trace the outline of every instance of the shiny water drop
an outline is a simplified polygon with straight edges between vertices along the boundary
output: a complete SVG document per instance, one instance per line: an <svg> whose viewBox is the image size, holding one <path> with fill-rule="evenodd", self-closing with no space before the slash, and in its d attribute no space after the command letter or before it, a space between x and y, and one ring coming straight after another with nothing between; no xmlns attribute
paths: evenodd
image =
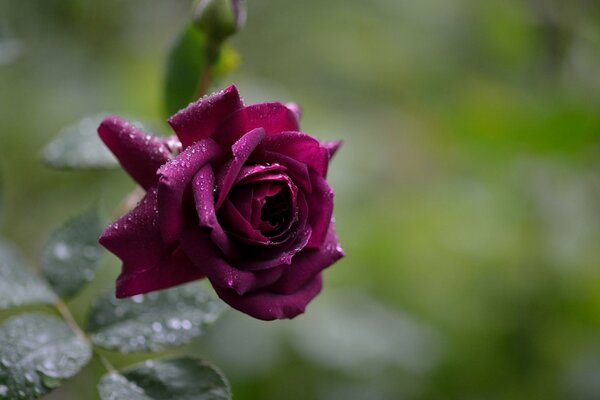
<svg viewBox="0 0 600 400"><path fill-rule="evenodd" d="M63 261L69 259L71 256L71 252L68 246L64 243L57 243L55 247L53 252L56 258Z"/></svg>

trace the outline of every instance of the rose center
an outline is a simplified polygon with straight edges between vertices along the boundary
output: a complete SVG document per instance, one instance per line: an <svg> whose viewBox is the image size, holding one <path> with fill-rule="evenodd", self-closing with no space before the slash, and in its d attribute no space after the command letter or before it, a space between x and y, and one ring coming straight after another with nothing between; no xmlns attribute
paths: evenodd
<svg viewBox="0 0 600 400"><path fill-rule="evenodd" d="M259 228L261 232L267 236L274 236L280 234L286 227L290 217L290 200L288 190L283 189L272 196L265 197L264 204L261 209L261 222Z"/></svg>

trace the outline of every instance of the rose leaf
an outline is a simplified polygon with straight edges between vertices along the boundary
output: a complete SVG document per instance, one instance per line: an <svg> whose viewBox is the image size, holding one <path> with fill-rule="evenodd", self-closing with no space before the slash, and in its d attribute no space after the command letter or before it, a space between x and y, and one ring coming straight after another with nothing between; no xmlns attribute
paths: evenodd
<svg viewBox="0 0 600 400"><path fill-rule="evenodd" d="M0 328L0 399L36 399L60 385L62 381L75 375L87 364L91 356L91 349L88 343L73 332L67 324L55 317L42 314L33 313L18 315L7 320Z"/></svg>
<svg viewBox="0 0 600 400"><path fill-rule="evenodd" d="M98 389L102 400L126 399L131 400L161 400L165 399L176 400L231 400L231 392L226 378L214 367L200 359L189 357L180 357L171 359L151 360L137 364L125 369L119 373L113 372L107 374L101 379Z"/></svg>
<svg viewBox="0 0 600 400"><path fill-rule="evenodd" d="M75 296L85 284L93 279L95 271L102 254L98 239L102 231L102 225L97 210L91 210L71 219L53 233L43 249L41 257L42 272L46 279L61 297L68 298Z"/></svg>
<svg viewBox="0 0 600 400"><path fill-rule="evenodd" d="M106 114L100 114L86 117L75 123L63 129L54 140L45 147L42 154L42 159L48 166L59 169L100 169L113 168L118 166L118 162L112 154L104 145L98 136L97 129Z"/></svg>
<svg viewBox="0 0 600 400"><path fill-rule="evenodd" d="M56 299L55 295L46 283L32 272L17 249L11 245L5 242L0 240L0 309L39 303L48 304L53 303Z"/></svg>
<svg viewBox="0 0 600 400"><path fill-rule="evenodd" d="M225 308L223 304L203 290L198 284L194 283L178 287L136 296L126 299L116 299L112 292L101 297L93 304L88 321L87 326L94 344L105 349L114 350L124 353L161 351L166 348L186 344L203 332L205 326L215 321Z"/></svg>

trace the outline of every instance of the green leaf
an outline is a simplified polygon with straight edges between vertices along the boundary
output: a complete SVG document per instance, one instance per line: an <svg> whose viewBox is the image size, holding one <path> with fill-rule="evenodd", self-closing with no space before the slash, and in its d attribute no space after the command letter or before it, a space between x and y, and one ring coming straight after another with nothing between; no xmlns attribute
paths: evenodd
<svg viewBox="0 0 600 400"><path fill-rule="evenodd" d="M122 399L135 400L230 400L231 392L227 380L216 368L201 360L189 357L181 357L172 359L152 360L132 366L119 373L109 373L102 378L98 388L102 400L118 400Z"/></svg>
<svg viewBox="0 0 600 400"><path fill-rule="evenodd" d="M165 85L165 104L168 115L172 115L202 95L201 91L202 80L210 78L205 74L210 74L209 70L218 52L210 46L205 34L190 23L183 31L173 44L168 56Z"/></svg>
<svg viewBox="0 0 600 400"><path fill-rule="evenodd" d="M205 326L215 321L225 308L222 303L208 294L197 284L193 283L187 285L120 300L110 293L97 300L92 308L88 324L88 329L92 334L91 339L97 346L126 353L137 352L160 351L168 347L178 346L187 343L201 334Z"/></svg>
<svg viewBox="0 0 600 400"><path fill-rule="evenodd" d="M91 356L91 349L88 343L73 332L67 324L57 318L48 315L31 313L19 315L8 320L0 327L0 399L37 399L57 386L62 381L75 375L87 364Z"/></svg>
<svg viewBox="0 0 600 400"><path fill-rule="evenodd" d="M37 303L53 303L56 299L55 295L47 284L37 276L31 272L16 248L9 244L0 240L0 309L6 309L11 307L20 306Z"/></svg>
<svg viewBox="0 0 600 400"><path fill-rule="evenodd" d="M96 209L74 217L53 233L43 249L41 258L42 270L44 276L54 289L62 297L67 298L75 296L86 282L92 281L95 271L102 254L98 239L102 231L101 221Z"/></svg>
<svg viewBox="0 0 600 400"><path fill-rule="evenodd" d="M106 115L104 114L97 115L86 117L61 131L56 139L47 145L43 151L42 157L46 164L54 168L67 169L92 169L113 168L118 166L117 160L101 141L97 132L97 128Z"/></svg>

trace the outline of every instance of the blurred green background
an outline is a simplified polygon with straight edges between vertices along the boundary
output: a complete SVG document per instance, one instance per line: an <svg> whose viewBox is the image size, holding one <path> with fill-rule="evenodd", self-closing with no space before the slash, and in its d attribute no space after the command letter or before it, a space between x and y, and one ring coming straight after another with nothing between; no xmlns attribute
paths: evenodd
<svg viewBox="0 0 600 400"><path fill-rule="evenodd" d="M241 67L222 84L236 83L248 102L267 100L297 101L304 107L303 130L323 139L342 139L346 142L331 167L330 180L336 191L337 228L348 256L325 273L325 290L297 320L264 323L231 310L197 342L185 349L215 362L231 380L235 400L566 399L600 399L600 3L594 0L328 0L249 1L248 25L233 41L241 55ZM3 190L1 235L21 245L33 263L48 233L67 218L99 202L107 219L115 216L117 204L135 186L122 171L58 172L43 167L39 151L64 127L86 115L109 112L150 120L156 133L169 133L162 114L161 91L165 57L170 42L189 18L190 1L179 0L0 0L0 163ZM97 399L95 384L103 369L97 362L47 399ZM117 258L107 255L98 281L70 304L81 321L92 297L110 287L119 270ZM120 366L145 357L106 355Z"/></svg>

